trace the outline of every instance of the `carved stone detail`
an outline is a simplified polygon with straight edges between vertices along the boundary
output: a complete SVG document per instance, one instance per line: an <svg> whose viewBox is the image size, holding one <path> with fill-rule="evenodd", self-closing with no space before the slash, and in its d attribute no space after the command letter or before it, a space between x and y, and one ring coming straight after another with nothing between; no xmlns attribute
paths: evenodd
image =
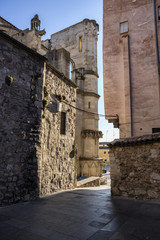
<svg viewBox="0 0 160 240"><path fill-rule="evenodd" d="M88 130L83 130L81 133L82 137L85 138L89 137L90 138L102 138L103 136L102 132L100 131L92 130L86 129Z"/></svg>

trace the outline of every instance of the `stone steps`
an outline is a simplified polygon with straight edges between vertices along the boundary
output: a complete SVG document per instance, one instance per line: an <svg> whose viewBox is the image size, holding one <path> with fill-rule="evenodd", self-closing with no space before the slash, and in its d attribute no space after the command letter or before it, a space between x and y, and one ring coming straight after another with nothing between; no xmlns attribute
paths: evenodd
<svg viewBox="0 0 160 240"><path fill-rule="evenodd" d="M96 177L92 176L77 182L77 188L88 187L93 187L107 184L107 178L105 177Z"/></svg>

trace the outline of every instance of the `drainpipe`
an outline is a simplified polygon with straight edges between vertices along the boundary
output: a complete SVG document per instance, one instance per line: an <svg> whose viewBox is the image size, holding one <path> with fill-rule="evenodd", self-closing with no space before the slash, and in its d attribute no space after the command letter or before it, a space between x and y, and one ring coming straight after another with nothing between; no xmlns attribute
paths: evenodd
<svg viewBox="0 0 160 240"><path fill-rule="evenodd" d="M128 34L128 51L129 65L129 75L130 89L130 107L131 121L131 137L133 137L133 109L132 94L132 76L131 61L131 52L130 41L130 37Z"/></svg>
<svg viewBox="0 0 160 240"><path fill-rule="evenodd" d="M159 55L159 49L158 40L158 36L157 21L157 7L156 0L154 0L154 14L155 26L155 30L156 44L157 59L158 74L159 82L159 93L160 91L160 70Z"/></svg>

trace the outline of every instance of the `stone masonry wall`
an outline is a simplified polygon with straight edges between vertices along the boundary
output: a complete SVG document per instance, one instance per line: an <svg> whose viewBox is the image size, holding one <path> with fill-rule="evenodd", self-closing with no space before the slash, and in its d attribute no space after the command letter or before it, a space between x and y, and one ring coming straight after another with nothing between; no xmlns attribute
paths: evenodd
<svg viewBox="0 0 160 240"><path fill-rule="evenodd" d="M75 131L75 127L76 109L68 105L75 105L76 97L76 89L73 83L69 82L67 83L62 79L55 75L55 70L51 66L47 66L46 71L46 76L45 85L47 86L49 95L48 96L48 105L45 110L45 118L42 122L41 145L41 159L39 163L40 194L42 196L48 195L56 191L63 189L74 188L75 184L76 175L74 149ZM62 112L66 113L66 134L60 134L61 116L61 112L57 112L57 104L59 101L56 96L61 96L67 98L61 102L62 106Z"/></svg>
<svg viewBox="0 0 160 240"><path fill-rule="evenodd" d="M27 51L25 47L9 37L1 33L0 36L0 205L14 203L23 200L23 201L33 199L39 195L37 168L36 144L39 144L39 130L41 115L42 81L43 81L42 75L43 67L43 62L39 55L34 54L33 51ZM10 87L6 84L5 79L9 74L13 77L13 82Z"/></svg>
<svg viewBox="0 0 160 240"><path fill-rule="evenodd" d="M75 136L75 108L69 105L76 105L76 85L73 83L52 66L48 64L45 58L19 42L0 31L0 127L0 205L15 203L21 201L25 201L34 199L40 196L45 196L62 189L73 188L75 185L76 173L75 150L74 142ZM60 134L61 112L57 112L57 103L60 103L59 97L62 97L62 110L66 115L66 134ZM9 75L13 76L13 83L8 85L5 77Z"/></svg>
<svg viewBox="0 0 160 240"><path fill-rule="evenodd" d="M155 199L160 200L160 134L154 134L152 135L144 136L140 137L116 140L109 144L110 150L109 154L110 158L111 170L111 191L113 196L119 196L136 198L141 199Z"/></svg>
<svg viewBox="0 0 160 240"><path fill-rule="evenodd" d="M100 96L98 94L98 85L97 62L97 44L99 27L95 20L84 19L83 21L69 27L52 35L50 40L42 41L42 44L51 49L51 50L63 48L69 51L72 65L72 81L75 74L75 81L78 86L77 91L76 107L81 110L77 110L76 115L76 134L75 139L77 147L77 157L79 161L84 160L92 161L93 159L98 161L96 165L92 164L86 164L87 167L86 171L82 171L81 167L83 163L78 162L78 176L80 176L84 173L81 172L88 172L87 176L90 176L89 173L90 172L92 174L99 173L99 169L95 170L95 166L99 166L101 164L98 155L98 138L96 139L88 136L87 140L82 139L82 134L84 130L92 130L96 133L98 130L98 122L99 118L97 117L98 109L98 100ZM57 68L64 73L65 73L63 69ZM93 169L89 171L88 170L91 166ZM100 175L90 175L92 176L98 176Z"/></svg>

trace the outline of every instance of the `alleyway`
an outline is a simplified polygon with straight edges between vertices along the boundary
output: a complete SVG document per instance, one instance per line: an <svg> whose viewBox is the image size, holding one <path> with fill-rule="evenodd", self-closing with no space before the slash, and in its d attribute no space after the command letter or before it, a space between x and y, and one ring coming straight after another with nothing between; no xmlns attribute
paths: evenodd
<svg viewBox="0 0 160 240"><path fill-rule="evenodd" d="M50 197L27 203L18 204L13 206L0 208L0 239L3 240L77 240L79 239L83 240L87 239L92 240L137 240L141 239L160 240L160 205L141 201L112 198L111 199L109 187L105 186L95 188L79 189L72 191L68 191L56 194Z"/></svg>

